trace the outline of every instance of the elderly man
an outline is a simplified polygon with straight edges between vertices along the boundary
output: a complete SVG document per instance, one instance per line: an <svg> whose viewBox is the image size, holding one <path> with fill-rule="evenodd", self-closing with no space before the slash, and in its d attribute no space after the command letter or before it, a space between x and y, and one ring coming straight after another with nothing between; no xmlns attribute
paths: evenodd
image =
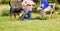
<svg viewBox="0 0 60 31"><path fill-rule="evenodd" d="M20 19L23 20L25 17L32 18L31 13L32 9L32 5L35 3L31 0L23 0L22 5L23 5L24 13L21 17Z"/></svg>

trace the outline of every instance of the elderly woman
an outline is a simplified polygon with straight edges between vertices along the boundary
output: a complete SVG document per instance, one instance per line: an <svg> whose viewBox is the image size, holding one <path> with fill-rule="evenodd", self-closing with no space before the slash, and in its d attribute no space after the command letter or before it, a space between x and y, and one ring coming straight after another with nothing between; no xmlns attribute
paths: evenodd
<svg viewBox="0 0 60 31"><path fill-rule="evenodd" d="M21 17L20 19L23 20L25 17L32 18L31 13L32 9L32 5L35 3L31 0L23 0L22 5L23 5L24 13Z"/></svg>

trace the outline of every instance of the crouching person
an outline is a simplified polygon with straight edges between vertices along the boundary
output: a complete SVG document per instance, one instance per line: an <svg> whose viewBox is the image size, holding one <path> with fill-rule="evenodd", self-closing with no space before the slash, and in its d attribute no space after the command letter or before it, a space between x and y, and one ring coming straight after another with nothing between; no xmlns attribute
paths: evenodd
<svg viewBox="0 0 60 31"><path fill-rule="evenodd" d="M20 19L22 20L27 17L28 18L32 18L31 13L32 9L32 5L35 3L31 0L23 0L22 4L23 6L24 12Z"/></svg>
<svg viewBox="0 0 60 31"><path fill-rule="evenodd" d="M41 0L40 3L40 8L37 8L41 10L41 12L40 10L41 16L45 17L46 16L46 12L51 10L52 8L48 2L47 0Z"/></svg>

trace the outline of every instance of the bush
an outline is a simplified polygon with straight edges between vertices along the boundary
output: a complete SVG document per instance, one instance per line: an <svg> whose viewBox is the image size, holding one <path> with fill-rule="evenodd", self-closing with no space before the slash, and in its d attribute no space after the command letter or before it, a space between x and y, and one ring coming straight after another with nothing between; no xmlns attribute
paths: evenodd
<svg viewBox="0 0 60 31"><path fill-rule="evenodd" d="M9 16L9 9L3 9L2 12L2 16Z"/></svg>
<svg viewBox="0 0 60 31"><path fill-rule="evenodd" d="M0 0L0 4L8 4L8 0Z"/></svg>

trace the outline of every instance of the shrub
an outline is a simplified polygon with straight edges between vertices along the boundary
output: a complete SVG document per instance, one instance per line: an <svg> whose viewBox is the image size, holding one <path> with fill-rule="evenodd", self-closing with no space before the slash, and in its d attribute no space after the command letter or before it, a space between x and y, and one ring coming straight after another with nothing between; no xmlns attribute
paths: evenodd
<svg viewBox="0 0 60 31"><path fill-rule="evenodd" d="M8 0L0 0L0 4L8 4Z"/></svg>
<svg viewBox="0 0 60 31"><path fill-rule="evenodd" d="M9 9L3 9L2 12L2 16L9 16Z"/></svg>

